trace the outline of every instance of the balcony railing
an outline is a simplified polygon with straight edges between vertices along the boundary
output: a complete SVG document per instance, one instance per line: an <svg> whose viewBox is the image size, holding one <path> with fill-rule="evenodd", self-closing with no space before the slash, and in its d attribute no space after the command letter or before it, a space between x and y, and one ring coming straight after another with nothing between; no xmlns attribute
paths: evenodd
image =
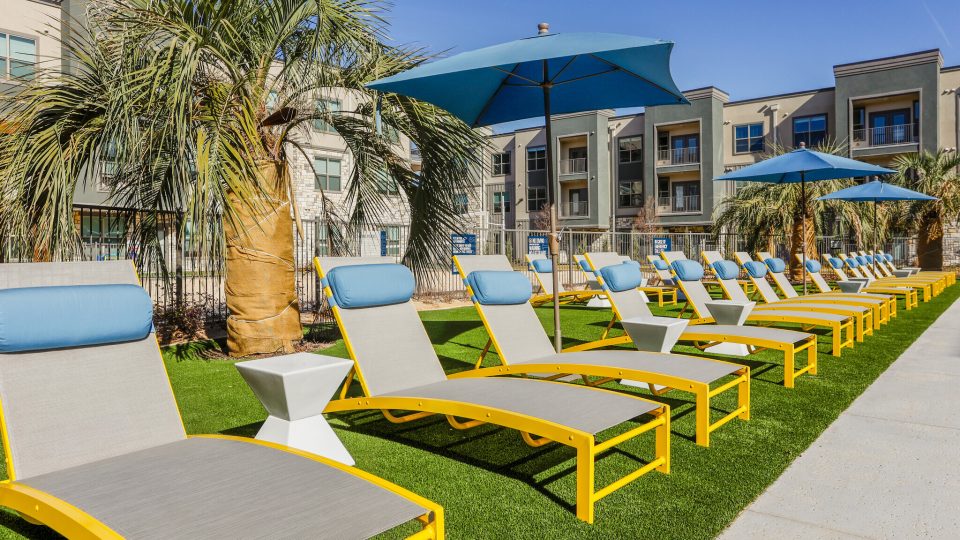
<svg viewBox="0 0 960 540"><path fill-rule="evenodd" d="M587 158L575 158L573 159L560 160L560 174L565 175L587 173Z"/></svg>
<svg viewBox="0 0 960 540"><path fill-rule="evenodd" d="M585 201L579 202L565 202L560 204L560 211L561 217L585 217L589 215L589 202Z"/></svg>
<svg viewBox="0 0 960 540"><path fill-rule="evenodd" d="M878 146L917 143L919 139L918 135L919 127L915 122L910 124L899 124L890 126L861 129L857 129L853 131L853 138L854 142L866 143L867 146Z"/></svg>
<svg viewBox="0 0 960 540"><path fill-rule="evenodd" d="M685 147L687 148L665 149L659 150L658 155L658 163L667 163L672 165L685 164L695 164L700 162L699 147Z"/></svg>
<svg viewBox="0 0 960 540"><path fill-rule="evenodd" d="M701 212L701 198L699 194L679 197L663 196L658 197L657 206L657 214L684 213Z"/></svg>

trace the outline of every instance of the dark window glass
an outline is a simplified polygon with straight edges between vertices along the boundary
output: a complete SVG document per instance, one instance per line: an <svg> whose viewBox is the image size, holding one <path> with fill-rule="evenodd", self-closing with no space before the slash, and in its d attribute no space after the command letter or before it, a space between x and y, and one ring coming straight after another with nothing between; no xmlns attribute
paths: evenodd
<svg viewBox="0 0 960 540"><path fill-rule="evenodd" d="M635 136L633 137L624 137L619 139L619 157L618 159L620 163L632 163L642 161L642 136Z"/></svg>
<svg viewBox="0 0 960 540"><path fill-rule="evenodd" d="M527 170L530 171L546 170L546 152L544 147L539 147L537 148L528 148L527 153Z"/></svg>
<svg viewBox="0 0 960 540"><path fill-rule="evenodd" d="M818 146L825 141L827 137L826 116L825 114L794 118L793 124L794 140L794 146L798 148L802 142L809 148L813 148Z"/></svg>

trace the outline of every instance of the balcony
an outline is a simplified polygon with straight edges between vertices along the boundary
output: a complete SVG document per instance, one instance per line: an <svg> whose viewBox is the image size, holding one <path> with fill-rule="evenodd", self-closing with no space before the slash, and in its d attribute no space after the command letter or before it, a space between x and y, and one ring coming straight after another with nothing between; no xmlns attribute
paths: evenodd
<svg viewBox="0 0 960 540"><path fill-rule="evenodd" d="M575 158L573 159L566 159L560 160L559 175L579 175L586 174L587 170L587 158Z"/></svg>
<svg viewBox="0 0 960 540"><path fill-rule="evenodd" d="M658 151L658 166L675 165L683 165L698 164L700 160L699 147L684 147L686 148L666 149L662 149Z"/></svg>
<svg viewBox="0 0 960 540"><path fill-rule="evenodd" d="M694 195L675 197L661 195L657 200L657 215L675 214L700 213L702 210L701 199L700 195Z"/></svg>
<svg viewBox="0 0 960 540"><path fill-rule="evenodd" d="M560 215L565 218L586 217L589 215L589 201L581 201L579 202L565 202L560 204Z"/></svg>
<svg viewBox="0 0 960 540"><path fill-rule="evenodd" d="M919 124L913 123L909 124L900 124L889 126L861 129L854 129L852 138L856 146L861 148L866 147L873 147L919 143Z"/></svg>

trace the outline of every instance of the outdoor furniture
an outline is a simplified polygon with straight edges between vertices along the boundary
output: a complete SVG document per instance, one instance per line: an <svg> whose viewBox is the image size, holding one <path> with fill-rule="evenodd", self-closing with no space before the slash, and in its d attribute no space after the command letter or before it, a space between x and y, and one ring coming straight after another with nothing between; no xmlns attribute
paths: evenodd
<svg viewBox="0 0 960 540"><path fill-rule="evenodd" d="M353 365L352 360L307 353L297 353L289 355L239 362L235 366L269 414L257 435L257 439L276 443L335 460L348 465L355 465L354 460L324 418L322 412Z"/></svg>
<svg viewBox="0 0 960 540"><path fill-rule="evenodd" d="M720 325L710 324L713 320L708 313L695 320L691 320L689 325L681 335L680 341L689 343L706 352L712 352L715 346L728 343L744 344L750 354L762 349L771 349L783 352L786 369L785 386L793 387L793 368L796 355L805 352L807 356L807 370L816 374L817 355L816 336L805 332L750 326ZM609 331L618 320L653 317L649 307L640 300L638 292L628 287L622 288L616 283L604 283L613 307L613 317L599 340L571 347L568 351L582 351L632 342L629 336L608 337ZM617 264L620 256L613 252L586 253L592 268L602 268ZM708 300L709 295L699 283Z"/></svg>
<svg viewBox="0 0 960 540"><path fill-rule="evenodd" d="M742 326L746 321L753 308L756 306L756 302L748 301L722 300L712 300L705 303L706 307L712 315L717 324Z"/></svg>
<svg viewBox="0 0 960 540"><path fill-rule="evenodd" d="M509 303L497 301L496 294L507 289L511 280L517 278L516 273L510 271L509 261L501 255L473 256L456 255L454 261L462 275L467 276L466 286L500 359L500 365L483 368L479 367L487 350L483 351L475 369L458 373L455 377L478 377L511 374L540 374L555 378L567 374L576 374L585 378L598 377L589 383L595 386L617 380L628 386L648 386L653 393L661 393L670 388L696 395L696 443L705 446L709 445L710 433L733 418L747 419L749 415L749 369L743 365L668 353L688 322L677 318L649 317L633 319L631 329L638 332L637 351L599 351L554 353L550 341L530 303L519 296ZM710 398L734 387L738 393L738 407L720 420L710 423ZM636 292L635 281L623 284Z"/></svg>
<svg viewBox="0 0 960 540"><path fill-rule="evenodd" d="M488 423L519 431L525 443L535 448L554 442L576 450L576 516L592 524L596 502L650 471L670 472L670 419L669 406L620 393L566 383L510 377L472 378L447 376L412 302L415 283L410 270L386 257L318 257L313 260L360 381L363 397L333 400L325 412L379 410L389 422L406 423L437 414L443 415L451 426L462 431ZM598 490L594 480L597 455L649 431L655 432L654 455L647 463ZM510 272L518 278L510 290L502 291L504 301L518 295L529 300L531 291L527 277ZM633 421L644 415L654 416L605 441L597 441L597 434ZM398 416L396 411L410 411Z"/></svg>
<svg viewBox="0 0 960 540"><path fill-rule="evenodd" d="M321 457L271 443L222 435L186 436L152 326L152 301L139 284L132 261L0 264L0 398L8 480L0 484L0 504L23 515L28 521L45 524L67 538L186 538L289 537L368 538L418 519L424 529L414 537L439 539L443 537L443 514L440 506L370 474Z"/></svg>
<svg viewBox="0 0 960 540"><path fill-rule="evenodd" d="M858 285L854 283L848 283L843 286L839 286L843 282L838 282L839 292L831 288L821 273L822 265L818 260L808 259L804 263L800 254L795 254L796 260L804 265L804 271L817 288L819 292L806 295L805 297L827 298L856 305L873 306L879 307L875 313L875 322L887 322L897 316L897 302L896 296L888 294L867 293L862 291L866 284ZM766 253L762 251L759 255ZM882 309L884 305L886 309Z"/></svg>
<svg viewBox="0 0 960 540"><path fill-rule="evenodd" d="M855 294L860 293L864 290L868 283L868 281L864 280L857 280L854 279L840 282L839 281L838 285L842 292L850 294Z"/></svg>
<svg viewBox="0 0 960 540"><path fill-rule="evenodd" d="M540 293L531 300L535 306L553 302L554 296L552 274L552 260L543 254L527 254L525 258L536 279ZM597 307L596 300L605 301L603 290L588 288L584 290L565 290L561 282L557 282L560 303L565 304L579 302L587 302L588 307Z"/></svg>
<svg viewBox="0 0 960 540"><path fill-rule="evenodd" d="M908 311L917 306L919 302L919 297L918 290L908 287L875 284L865 279L866 286L863 290L868 293L883 294L888 294L898 298L902 297L904 299L905 307ZM839 284L846 281L863 279L858 276L848 276L845 268L852 268L857 263L853 260L844 261L839 258L833 257L828 253L824 253L822 256L825 262L830 265L837 277L836 283Z"/></svg>
<svg viewBox="0 0 960 540"><path fill-rule="evenodd" d="M842 253L838 253L838 259L842 262L839 268L831 263L837 271L839 277L842 273L845 277L845 272L849 270L851 278L860 278L869 280L870 284L869 287L872 288L876 285L887 287L907 287L912 288L922 295L922 299L925 303L935 296L933 284L926 280L920 281L915 281L910 278L890 278L878 279L865 268L866 258L859 259L855 257L848 257ZM829 259L832 258L829 253L824 255Z"/></svg>

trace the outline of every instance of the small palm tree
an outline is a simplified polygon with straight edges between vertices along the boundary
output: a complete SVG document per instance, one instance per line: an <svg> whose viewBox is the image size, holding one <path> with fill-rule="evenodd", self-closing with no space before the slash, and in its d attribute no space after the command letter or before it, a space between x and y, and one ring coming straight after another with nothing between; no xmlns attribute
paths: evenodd
<svg viewBox="0 0 960 540"><path fill-rule="evenodd" d="M937 197L937 201L913 201L889 206L893 212L892 221L902 229L916 233L918 237L917 246L918 264L923 269L942 269L944 260L943 255L943 243L945 224L956 223L960 215L960 176L957 171L960 166L960 155L955 151L940 149L935 152L924 151L920 153L897 156L894 161L894 166L897 170L896 181L910 189Z"/></svg>
<svg viewBox="0 0 960 540"><path fill-rule="evenodd" d="M92 0L86 32L63 44L65 53L77 59L71 73L46 72L1 107L15 128L0 146L0 234L24 239L38 259L69 258L78 254L79 236L71 214L77 182L92 183L108 165L112 176L111 197L117 205L145 210L128 228L140 246L138 257L159 260L158 226L172 213L183 214L182 226L199 252L225 252L229 347L234 355L290 350L301 334L294 284L293 220L299 224L289 170L311 122L329 123L343 139L354 163L347 185L345 209L338 213L325 197L323 205L330 241L377 222L398 195L409 208L412 223L405 260L421 278L448 257L445 233L460 224L453 200L471 189L483 137L458 120L430 105L400 96L377 96L363 84L407 69L427 59L417 51L384 46L384 9L377 1L328 0ZM359 105L352 110L332 111L317 100L330 91L348 92ZM422 170L418 176L410 170L398 139L399 133L417 143L422 153Z"/></svg>
<svg viewBox="0 0 960 540"><path fill-rule="evenodd" d="M808 182L802 191L799 183L783 184L751 183L738 189L736 193L723 199L715 212L714 236L718 239L726 231L736 231L738 237L744 241L744 248L752 252L761 249L775 253L776 241L784 241L788 246L790 255L788 263L794 275L799 278L800 270L796 257L802 250L803 215L806 211L806 258L815 260L819 258L816 243L816 235L825 233L831 223L838 221L841 228L851 231L860 239L865 232L871 232L872 224L864 210L855 205L837 201L817 201L818 197L854 184L851 179ZM821 143L815 150L820 152L841 155L846 151L846 144L828 140ZM774 145L765 158L774 157L793 150L779 145Z"/></svg>

